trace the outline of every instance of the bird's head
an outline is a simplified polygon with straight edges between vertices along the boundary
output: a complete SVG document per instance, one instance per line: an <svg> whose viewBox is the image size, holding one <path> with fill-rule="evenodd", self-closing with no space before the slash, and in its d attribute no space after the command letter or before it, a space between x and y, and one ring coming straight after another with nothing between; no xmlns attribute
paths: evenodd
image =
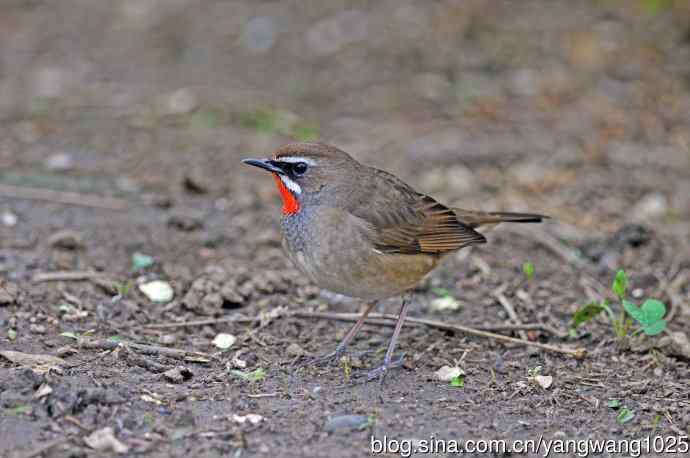
<svg viewBox="0 0 690 458"><path fill-rule="evenodd" d="M321 143L291 143L280 148L274 153L272 158L262 159L246 159L242 161L246 164L251 165L271 172L276 182L282 199L283 206L282 210L285 215L297 214L305 205L326 201L329 195L338 195L340 189L355 177L361 165L345 152L335 147Z"/></svg>

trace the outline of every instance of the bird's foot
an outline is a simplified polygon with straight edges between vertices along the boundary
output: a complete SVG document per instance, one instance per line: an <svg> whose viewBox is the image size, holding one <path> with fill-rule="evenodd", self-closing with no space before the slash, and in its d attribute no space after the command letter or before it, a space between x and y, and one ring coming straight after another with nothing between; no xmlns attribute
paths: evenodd
<svg viewBox="0 0 690 458"><path fill-rule="evenodd" d="M394 368L401 367L404 363L405 354L403 354L397 359L386 359L385 357L382 365L367 372L354 376L355 383L367 383L376 380L378 377L379 385L383 385L386 376L389 370Z"/></svg>
<svg viewBox="0 0 690 458"><path fill-rule="evenodd" d="M346 356L348 352L346 347L341 347L339 346L332 352L310 358L294 366L294 369L298 369L310 366L318 366L332 364L334 363L339 364L344 356ZM372 351L363 351L355 354L354 357L358 359Z"/></svg>

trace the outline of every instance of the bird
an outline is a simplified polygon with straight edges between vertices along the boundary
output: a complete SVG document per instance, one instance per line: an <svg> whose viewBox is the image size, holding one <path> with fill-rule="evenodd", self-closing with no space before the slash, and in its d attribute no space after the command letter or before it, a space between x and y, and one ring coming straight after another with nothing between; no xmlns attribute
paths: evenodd
<svg viewBox="0 0 690 458"><path fill-rule="evenodd" d="M341 358L370 313L380 300L399 296L403 297L395 327L381 365L367 372L366 380L380 379L381 384L390 369L402 365L402 358L392 359L410 303L406 293L412 289L448 255L466 247L488 242L479 230L501 223L540 223L548 216L529 213L473 211L449 207L414 188L389 172L362 164L346 152L334 146L318 142L289 143L277 149L268 159L244 159L243 163L271 172L282 200L281 232L283 249L296 268L319 288L363 301L365 305L360 317L333 351L313 360L320 361Z"/></svg>

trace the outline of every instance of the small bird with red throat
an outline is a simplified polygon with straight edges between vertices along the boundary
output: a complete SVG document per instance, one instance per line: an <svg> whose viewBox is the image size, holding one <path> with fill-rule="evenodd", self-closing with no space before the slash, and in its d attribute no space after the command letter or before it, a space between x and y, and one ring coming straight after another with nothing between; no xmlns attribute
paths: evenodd
<svg viewBox="0 0 690 458"><path fill-rule="evenodd" d="M282 198L282 222L283 246L288 256L301 272L322 289L363 300L367 304L362 314L333 352L316 359L320 361L340 357L362 326L367 316L379 300L400 295L411 289L447 255L470 245L486 243L486 239L477 229L503 222L537 223L548 217L537 214L471 211L448 207L417 191L390 173L361 164L344 151L324 143L293 143L279 148L270 159L244 159L244 163L266 170L272 174ZM396 324L382 365L368 373L367 379L383 378L388 370L401 364L402 358L393 361L393 354L410 302L403 300Z"/></svg>

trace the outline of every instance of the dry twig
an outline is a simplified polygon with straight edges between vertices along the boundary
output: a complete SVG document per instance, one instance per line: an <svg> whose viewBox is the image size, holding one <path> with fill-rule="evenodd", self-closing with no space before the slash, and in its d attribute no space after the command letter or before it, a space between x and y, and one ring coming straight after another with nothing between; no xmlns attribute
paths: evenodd
<svg viewBox="0 0 690 458"><path fill-rule="evenodd" d="M481 329L466 327L461 325L444 323L439 321L406 317L405 325L422 325L440 329L461 332L466 334L475 335L500 341L536 347L549 351L566 354L581 359L586 355L586 350L582 348L574 349L564 348L521 339L517 339L497 334ZM167 328L193 326L208 325L220 323L230 323L234 322L245 323L258 322L261 318L238 317L232 316L218 319L146 325L141 327L148 328ZM343 321L356 321L360 314L334 313L303 311L286 311L280 316L291 317L338 320ZM562 337L562 333L543 325L502 325L489 327L493 330L519 330L538 329ZM366 323L388 326L393 326L393 320L397 320L397 315L379 314L370 314L367 318Z"/></svg>
<svg viewBox="0 0 690 458"><path fill-rule="evenodd" d="M75 192L57 191L43 188L23 187L0 184L0 195L13 198L35 200L40 200L55 203L113 210L126 210L129 204L127 200L115 198L81 194Z"/></svg>
<svg viewBox="0 0 690 458"><path fill-rule="evenodd" d="M505 288L498 288L492 293L503 307L506 311L509 317L515 325L521 325L522 323L515 310L512 304L503 293ZM527 336L525 330L519 330L518 333L521 339L527 339Z"/></svg>
<svg viewBox="0 0 690 458"><path fill-rule="evenodd" d="M122 341L118 341L102 339L93 339L81 337L78 341L80 348L103 350L114 350L121 346L126 347L139 353L149 355L158 355L191 361L207 360L211 360L211 355L204 353L173 348Z"/></svg>
<svg viewBox="0 0 690 458"><path fill-rule="evenodd" d="M39 272L32 277L32 281L36 283L42 282L63 281L80 281L91 280L97 278L105 278L107 275L101 272L87 271L57 271L53 272Z"/></svg>
<svg viewBox="0 0 690 458"><path fill-rule="evenodd" d="M493 339L498 341L536 347L545 350L565 354L579 359L583 359L587 353L585 348L578 348L574 349L514 338L456 324L445 323L440 321L417 318L412 318L406 317L405 323L417 324L439 329L458 332ZM330 319L334 319L346 321L354 321L358 318L356 314L343 314L316 312L298 311L290 314L293 316L305 318ZM370 314L368 318L398 319L396 315L388 315ZM381 322L377 324L394 325L393 323ZM510 329L515 329L515 326L509 326Z"/></svg>

